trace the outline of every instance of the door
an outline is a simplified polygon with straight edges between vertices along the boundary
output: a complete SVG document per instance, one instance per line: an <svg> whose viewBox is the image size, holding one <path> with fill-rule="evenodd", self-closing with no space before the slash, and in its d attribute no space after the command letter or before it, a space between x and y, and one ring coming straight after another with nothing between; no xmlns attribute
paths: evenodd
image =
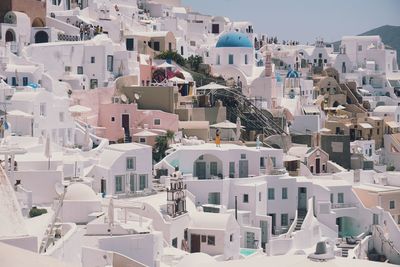
<svg viewBox="0 0 400 267"><path fill-rule="evenodd" d="M255 248L254 243L255 245L255 233L253 232L246 232L246 248L250 248L253 249Z"/></svg>
<svg viewBox="0 0 400 267"><path fill-rule="evenodd" d="M106 180L105 179L101 179L101 192L102 194L106 194Z"/></svg>
<svg viewBox="0 0 400 267"><path fill-rule="evenodd" d="M198 179L206 179L206 163L204 162L196 162L196 175L194 175L198 177Z"/></svg>
<svg viewBox="0 0 400 267"><path fill-rule="evenodd" d="M200 235L191 234L191 245L190 252L193 253L200 252Z"/></svg>
<svg viewBox="0 0 400 267"><path fill-rule="evenodd" d="M356 138L356 136L355 129L350 129L350 141L354 141Z"/></svg>
<svg viewBox="0 0 400 267"><path fill-rule="evenodd" d="M316 161L316 173L319 174L320 172L320 165L321 164L320 160L321 162L320 158L317 158Z"/></svg>
<svg viewBox="0 0 400 267"><path fill-rule="evenodd" d="M218 170L217 169L218 165L217 162L210 162L210 175L215 176L219 175L218 174Z"/></svg>
<svg viewBox="0 0 400 267"><path fill-rule="evenodd" d="M137 187L136 182L136 175L134 174L130 174L130 190L131 192L135 192Z"/></svg>
<svg viewBox="0 0 400 267"><path fill-rule="evenodd" d="M122 114L122 126L124 129L125 134L129 134L129 114Z"/></svg>
<svg viewBox="0 0 400 267"><path fill-rule="evenodd" d="M271 217L272 229L272 233L275 234L276 222L276 214L269 214L267 215Z"/></svg>
<svg viewBox="0 0 400 267"><path fill-rule="evenodd" d="M133 38L129 38L127 39L126 40L126 50L129 51L134 51L134 40Z"/></svg>
<svg viewBox="0 0 400 267"><path fill-rule="evenodd" d="M266 221L260 221L261 235L261 245L264 250L265 248L265 246L268 241L268 222Z"/></svg>
<svg viewBox="0 0 400 267"><path fill-rule="evenodd" d="M298 188L298 210L305 211L307 211L307 188L303 187L299 187L301 188Z"/></svg>
<svg viewBox="0 0 400 267"><path fill-rule="evenodd" d="M246 160L240 160L239 163L239 178L243 178L248 177L248 161Z"/></svg>
<svg viewBox="0 0 400 267"><path fill-rule="evenodd" d="M219 24L212 24L212 33L215 34L219 34L220 30L219 32Z"/></svg>

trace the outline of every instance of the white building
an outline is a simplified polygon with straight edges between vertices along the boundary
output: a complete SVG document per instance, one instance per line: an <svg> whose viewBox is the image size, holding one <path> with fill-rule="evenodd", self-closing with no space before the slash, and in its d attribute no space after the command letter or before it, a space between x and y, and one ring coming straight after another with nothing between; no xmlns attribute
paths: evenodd
<svg viewBox="0 0 400 267"><path fill-rule="evenodd" d="M94 177L95 181L94 188L96 192L100 192L107 195L127 195L145 191L151 191L152 185L152 148L146 145L135 143L128 143L124 144L117 144L106 147L99 156L99 161L87 175Z"/></svg>

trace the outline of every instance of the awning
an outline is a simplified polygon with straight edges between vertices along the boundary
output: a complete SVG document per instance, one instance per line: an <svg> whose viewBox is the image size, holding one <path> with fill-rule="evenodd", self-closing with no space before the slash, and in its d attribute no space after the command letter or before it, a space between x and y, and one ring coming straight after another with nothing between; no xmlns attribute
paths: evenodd
<svg viewBox="0 0 400 267"><path fill-rule="evenodd" d="M20 110L11 110L13 111L8 111L7 114L8 116L13 117L20 117L29 118L33 118L33 115L30 114L22 111Z"/></svg>
<svg viewBox="0 0 400 267"><path fill-rule="evenodd" d="M367 123L359 123L360 126L365 129L373 129L373 126L371 124Z"/></svg>
<svg viewBox="0 0 400 267"><path fill-rule="evenodd" d="M389 121L385 123L389 126L388 127L395 129L400 127L400 123L399 123L395 121Z"/></svg>
<svg viewBox="0 0 400 267"><path fill-rule="evenodd" d="M206 85L196 88L196 90L212 90L225 89L229 89L229 87L222 85L212 82L213 83L210 83Z"/></svg>

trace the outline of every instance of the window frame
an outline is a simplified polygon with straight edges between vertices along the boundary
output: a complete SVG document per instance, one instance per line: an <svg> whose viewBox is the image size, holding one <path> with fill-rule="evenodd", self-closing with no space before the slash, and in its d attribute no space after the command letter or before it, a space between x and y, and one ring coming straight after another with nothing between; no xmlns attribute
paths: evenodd
<svg viewBox="0 0 400 267"><path fill-rule="evenodd" d="M269 188L267 189L268 193L268 200L275 200L275 188Z"/></svg>

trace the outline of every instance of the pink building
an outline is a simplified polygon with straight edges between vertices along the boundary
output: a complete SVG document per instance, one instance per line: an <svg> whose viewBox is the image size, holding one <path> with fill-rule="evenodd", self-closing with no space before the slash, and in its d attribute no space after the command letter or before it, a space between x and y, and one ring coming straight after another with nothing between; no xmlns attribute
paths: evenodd
<svg viewBox="0 0 400 267"><path fill-rule="evenodd" d="M74 92L72 96L74 100L75 104L79 104L91 108L91 112L85 114L85 120L96 130L96 134L100 136L108 139L113 142L124 139L125 135L129 135L134 141L144 143L149 145L153 145L157 136L164 135L167 130L178 132L178 115L158 110L139 110L136 103L125 104L120 101L112 101L119 97L115 95L115 90L112 88L104 88L85 91Z"/></svg>
<svg viewBox="0 0 400 267"><path fill-rule="evenodd" d="M138 57L141 57L139 58L140 66L140 77L139 84L143 86L149 86L152 80L152 59L147 55L140 54Z"/></svg>

